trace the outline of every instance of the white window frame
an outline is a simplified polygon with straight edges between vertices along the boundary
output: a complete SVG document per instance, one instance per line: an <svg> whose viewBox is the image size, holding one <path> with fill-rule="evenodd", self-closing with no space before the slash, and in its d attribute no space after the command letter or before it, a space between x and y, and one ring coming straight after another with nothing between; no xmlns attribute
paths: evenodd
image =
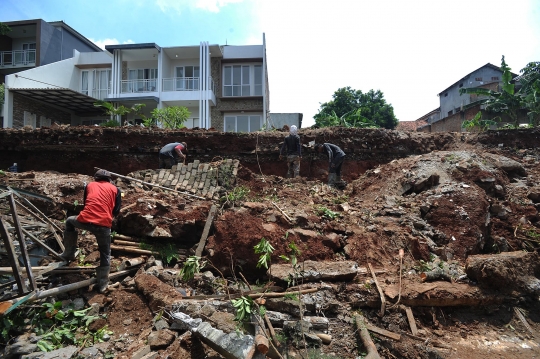
<svg viewBox="0 0 540 359"><path fill-rule="evenodd" d="M50 127L51 125L51 119L44 116L40 116L40 127Z"/></svg>
<svg viewBox="0 0 540 359"><path fill-rule="evenodd" d="M229 64L223 65L222 74L223 74L222 97L246 97L263 96L263 78L262 63L241 63L239 64ZM235 83L235 76L234 69L238 69L240 73L239 83ZM259 81L256 81L255 76L255 69L260 67L260 77Z"/></svg>
<svg viewBox="0 0 540 359"><path fill-rule="evenodd" d="M25 126L29 125L33 127L35 130L36 126L36 118L37 118L36 114L31 113L27 111L24 111L23 116L24 116L23 125Z"/></svg>
<svg viewBox="0 0 540 359"><path fill-rule="evenodd" d="M190 128L200 127L200 122L198 117L193 117L195 118L188 118L184 123L184 127L192 129Z"/></svg>
<svg viewBox="0 0 540 359"><path fill-rule="evenodd" d="M256 113L249 113L245 114L229 114L224 116L223 129L224 132L238 132L239 127L238 124L238 119L242 117L248 117L247 126L247 131L240 131L243 132L254 132L259 131L262 127L262 114ZM234 120L234 131L227 130L227 126L228 122ZM258 120L257 124L251 121L257 121ZM254 124L256 128L252 128Z"/></svg>
<svg viewBox="0 0 540 359"><path fill-rule="evenodd" d="M112 78L112 73L111 69L97 69L93 71L92 97L103 100L105 98L106 98L110 90ZM105 87L102 80L102 79L102 73L106 73Z"/></svg>
<svg viewBox="0 0 540 359"><path fill-rule="evenodd" d="M128 80L131 80L128 87L128 92L153 92L157 91L158 72L158 68L128 68ZM135 78L131 75L136 74ZM137 83L141 80L139 84Z"/></svg>
<svg viewBox="0 0 540 359"><path fill-rule="evenodd" d="M200 89L200 66L196 65L185 65L181 66L175 66L175 91L180 91L184 90L189 91L196 91ZM193 76L186 76L186 68L191 68ZM181 68L181 74L178 73ZM195 76L196 72L198 74Z"/></svg>

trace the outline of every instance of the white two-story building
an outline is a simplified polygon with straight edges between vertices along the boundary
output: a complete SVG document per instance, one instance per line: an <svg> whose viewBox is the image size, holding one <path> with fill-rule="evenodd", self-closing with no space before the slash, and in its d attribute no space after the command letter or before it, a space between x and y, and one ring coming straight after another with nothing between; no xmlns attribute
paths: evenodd
<svg viewBox="0 0 540 359"><path fill-rule="evenodd" d="M174 106L186 106L192 115L185 124L187 128L199 127L234 132L250 132L259 130L266 125L269 111L269 98L265 40L263 33L262 45L232 46L211 45L205 42L192 46L161 47L154 43L115 45L106 45L106 51L97 53L75 52L72 58L6 76L6 89L3 127L21 127L28 125L34 127L49 126L54 122L75 125L95 125L111 119L103 114L103 109L95 106L96 100L103 100L119 106L131 107L136 104L145 104L142 114L131 113L123 118L123 122L140 123L143 116L149 116L153 109Z"/></svg>

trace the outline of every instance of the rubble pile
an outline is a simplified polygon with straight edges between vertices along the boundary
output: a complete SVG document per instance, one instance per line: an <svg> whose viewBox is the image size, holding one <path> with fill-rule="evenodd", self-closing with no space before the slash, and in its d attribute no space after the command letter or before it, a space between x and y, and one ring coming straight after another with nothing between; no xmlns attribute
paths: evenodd
<svg viewBox="0 0 540 359"><path fill-rule="evenodd" d="M57 357L112 358L247 358L324 357L357 358L369 353L384 358L481 358L502 357L529 358L540 355L538 340L540 280L538 253L540 241L540 170L538 149L519 149L463 142L463 147L400 158L371 167L339 191L310 176L288 180L273 173L253 172L236 160L223 159L216 163L192 162L165 170L141 170L117 176L115 183L124 192L122 210L113 222L111 280L107 294L98 294L91 286L100 256L93 235L80 232L77 261L60 264L53 252L61 251L54 236L62 234L43 218L38 220L22 207L17 207L20 223L29 234L24 236L31 257L35 247L42 251L32 265L37 288L21 297L10 275L10 264L3 255L0 294L6 305L0 307L6 318L19 312L28 313L41 303L58 303L57 311L86 310L94 338L45 353L39 351L46 334L7 330L14 338L3 343L5 358ZM0 194L15 191L60 229L66 216L81 210L83 185L93 179L85 175L32 171L0 174ZM18 253L16 226L9 224L10 207L2 196L0 211ZM36 244L32 237L47 241L50 251Z"/></svg>

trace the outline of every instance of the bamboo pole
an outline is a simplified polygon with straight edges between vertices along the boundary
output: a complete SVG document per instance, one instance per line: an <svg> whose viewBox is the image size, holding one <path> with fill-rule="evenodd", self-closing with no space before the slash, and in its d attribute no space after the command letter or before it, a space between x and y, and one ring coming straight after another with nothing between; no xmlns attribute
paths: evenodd
<svg viewBox="0 0 540 359"><path fill-rule="evenodd" d="M271 203L283 214L288 221L292 223L293 222L291 218L275 203L272 201Z"/></svg>
<svg viewBox="0 0 540 359"><path fill-rule="evenodd" d="M108 171L112 175L125 180L138 182L149 186L158 188L177 193L186 196L192 197L203 200L207 200L206 198L194 195L184 192L178 191L173 189L150 183L130 177L121 175L113 172ZM100 170L100 168L94 167L95 170Z"/></svg>
<svg viewBox="0 0 540 359"><path fill-rule="evenodd" d="M360 315L355 317L356 325L359 331L359 335L362 342L367 352L365 359L381 359L380 355L378 354L377 349L369 334L364 317Z"/></svg>
<svg viewBox="0 0 540 359"><path fill-rule="evenodd" d="M373 269L370 263L368 263L368 266L370 270L375 283L377 288L380 295L381 301L381 310L380 315L381 317L384 316L385 312L386 302L385 296L382 289L379 284L377 278Z"/></svg>
<svg viewBox="0 0 540 359"><path fill-rule="evenodd" d="M140 244L141 243L135 242L126 241L118 240L114 240L113 244L120 246L134 247L139 248Z"/></svg>

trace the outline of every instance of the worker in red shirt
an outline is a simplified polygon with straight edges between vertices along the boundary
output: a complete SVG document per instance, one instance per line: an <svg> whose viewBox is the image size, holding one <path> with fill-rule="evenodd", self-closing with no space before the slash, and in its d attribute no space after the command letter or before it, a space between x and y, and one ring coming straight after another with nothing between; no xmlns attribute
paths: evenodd
<svg viewBox="0 0 540 359"><path fill-rule="evenodd" d="M70 261L74 260L77 246L77 240L78 234L76 228L88 231L95 235L97 241L100 254L100 266L96 268L97 283L99 292L103 293L107 288L110 270L110 256L111 230L113 217L119 213L121 204L121 193L120 189L111 183L111 172L99 169L94 176L94 181L85 186L84 193L84 206L79 215L68 217L66 221L66 228L64 232L64 242L65 250L60 256L66 261Z"/></svg>
<svg viewBox="0 0 540 359"><path fill-rule="evenodd" d="M186 154L183 152L187 152L187 144L184 142L176 142L174 143L170 143L166 145L160 150L159 155L159 168L161 169L170 168L180 162L185 162Z"/></svg>

